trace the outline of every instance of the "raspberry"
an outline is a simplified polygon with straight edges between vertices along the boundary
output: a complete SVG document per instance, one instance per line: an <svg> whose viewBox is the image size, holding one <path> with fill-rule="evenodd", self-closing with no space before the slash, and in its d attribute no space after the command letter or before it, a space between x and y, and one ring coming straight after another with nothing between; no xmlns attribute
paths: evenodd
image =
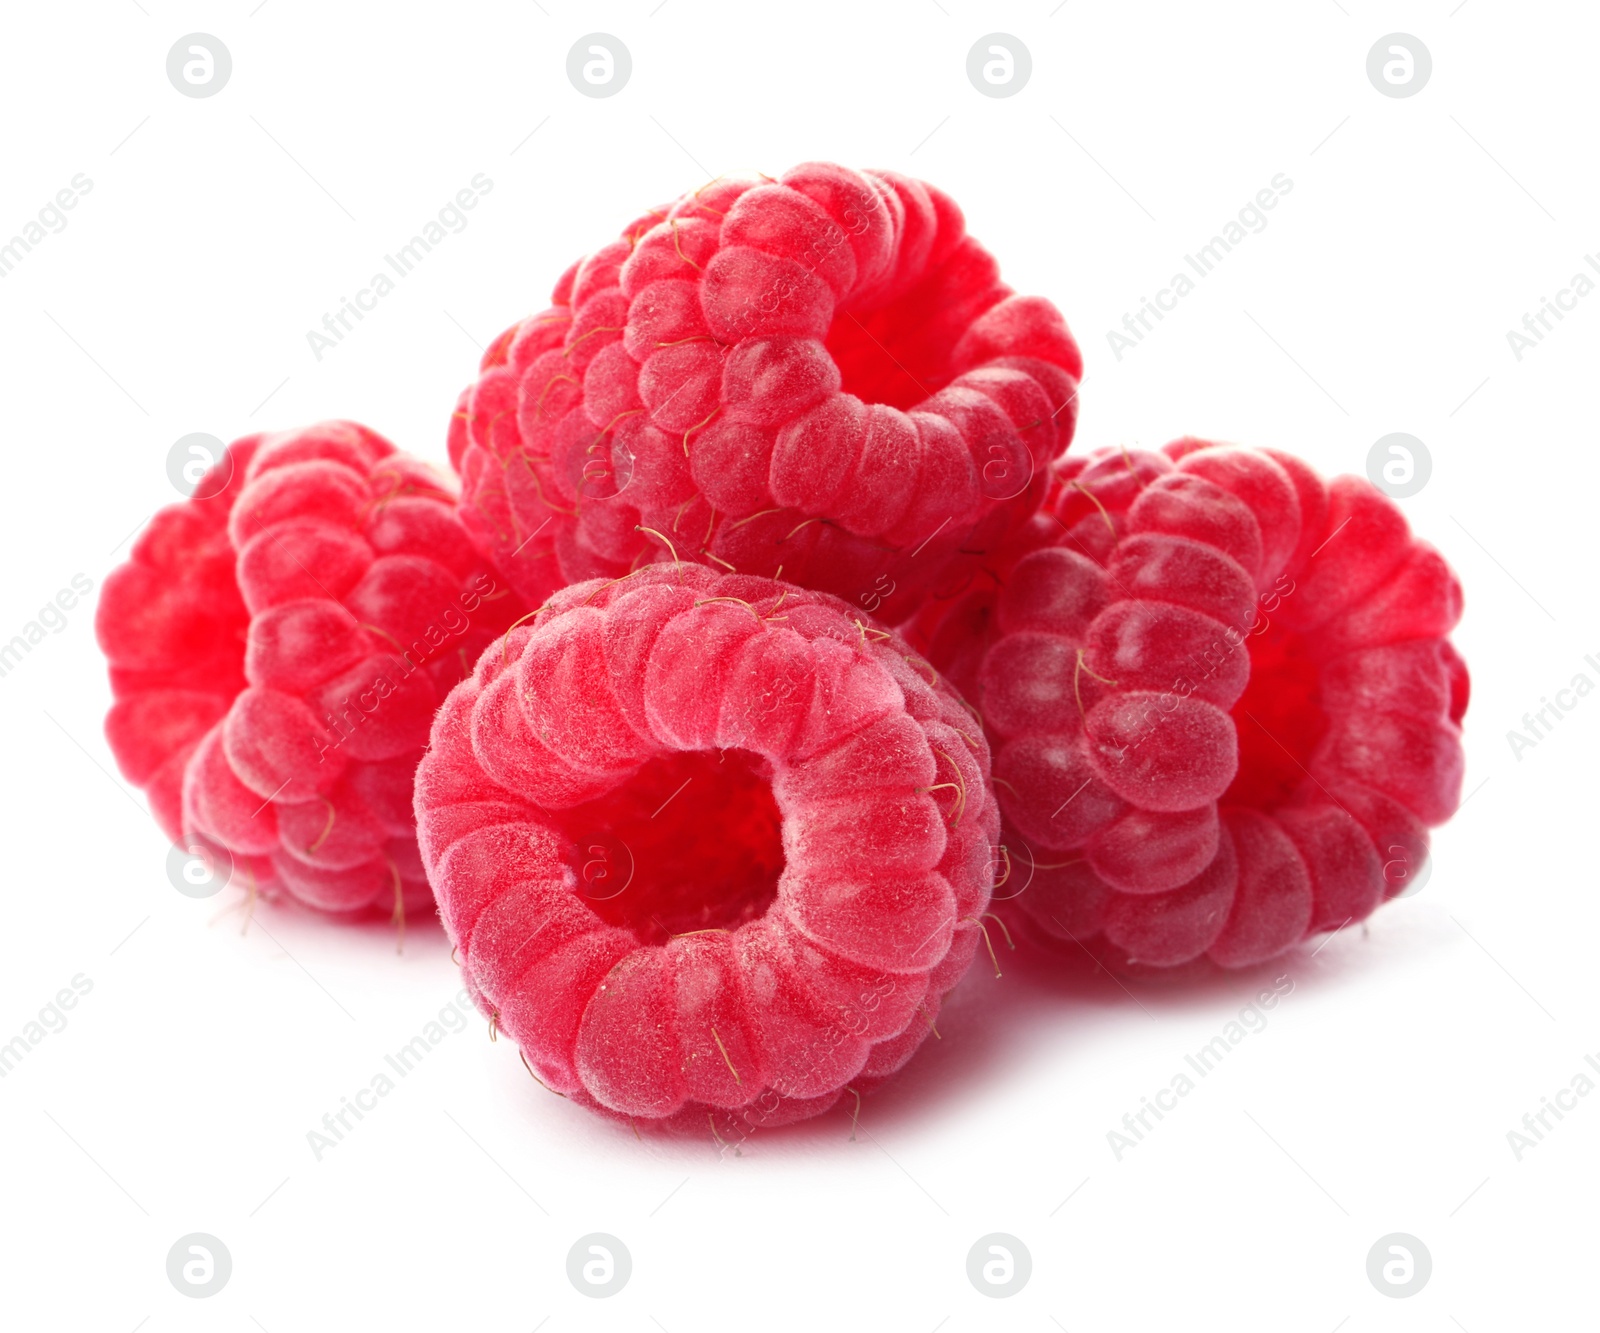
<svg viewBox="0 0 1600 1333"><path fill-rule="evenodd" d="M1275 956L1305 936L1359 920L1402 889L1427 856L1427 827L1446 821L1458 803L1463 765L1459 726L1469 694L1467 670L1446 637L1461 615L1461 587L1439 553L1412 537L1398 507L1361 479L1322 480L1291 455L1179 439L1162 453L1106 451L1062 465L1042 513L990 562L992 581L923 611L911 636L978 704L995 751L994 776L1012 862L1007 887L996 890L1037 938L1088 943L1120 967L1173 967L1202 957L1229 969Z"/></svg>
<svg viewBox="0 0 1600 1333"><path fill-rule="evenodd" d="M278 887L316 908L342 913L393 902L396 912L429 904L430 894L417 852L411 798L413 774L438 702L522 607L493 581L454 515L454 494L433 470L354 422L329 422L302 430L241 438L202 480L194 498L159 512L133 546L130 560L107 577L95 629L109 661L114 701L105 728L122 773L147 791L157 821L174 843L226 851L258 887Z"/></svg>
<svg viewBox="0 0 1600 1333"><path fill-rule="evenodd" d="M988 749L956 695L889 634L827 595L683 562L569 587L487 652L441 707L416 782L419 841L443 918L478 1006L519 1043L531 1073L549 1088L595 1110L726 1139L827 1111L848 1085L858 1092L901 1067L932 1028L943 997L972 961L992 881L999 816L988 781Z"/></svg>
<svg viewBox="0 0 1600 1333"><path fill-rule="evenodd" d="M617 239L570 268L555 287L550 308L508 329L486 352L478 381L463 393L451 428L450 453L463 478L463 522L532 606L568 581L624 574L644 561L688 558L832 592L893 622L910 613L963 540L996 538L1034 511L1043 495L1046 465L1065 451L1073 434L1081 356L1061 316L1047 300L1012 294L991 256L966 234L960 209L939 190L901 175L810 163L775 179L721 179L637 220Z"/></svg>

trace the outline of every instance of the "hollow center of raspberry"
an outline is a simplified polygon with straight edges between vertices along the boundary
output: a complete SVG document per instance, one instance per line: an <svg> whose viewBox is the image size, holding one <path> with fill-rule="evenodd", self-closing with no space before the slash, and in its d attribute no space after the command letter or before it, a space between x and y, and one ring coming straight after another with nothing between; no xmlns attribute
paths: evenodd
<svg viewBox="0 0 1600 1333"><path fill-rule="evenodd" d="M824 343L841 373L842 390L865 401L907 410L942 388L949 378L947 349L942 338L928 336L932 311L916 290L873 311L842 311L835 316Z"/></svg>
<svg viewBox="0 0 1600 1333"><path fill-rule="evenodd" d="M1308 780L1309 759L1327 729L1328 719L1320 704L1319 665L1312 659L1302 635L1272 621L1264 631L1247 637L1251 671L1248 686L1232 710L1239 743L1239 769L1222 802L1268 810L1284 803Z"/></svg>
<svg viewBox="0 0 1600 1333"><path fill-rule="evenodd" d="M699 930L732 929L763 914L774 898L785 863L781 837L781 817L771 789L769 763L749 751L734 750L678 753L653 758L616 791L563 813L562 822L580 895L605 922L631 930L643 944L663 944L673 936Z"/></svg>

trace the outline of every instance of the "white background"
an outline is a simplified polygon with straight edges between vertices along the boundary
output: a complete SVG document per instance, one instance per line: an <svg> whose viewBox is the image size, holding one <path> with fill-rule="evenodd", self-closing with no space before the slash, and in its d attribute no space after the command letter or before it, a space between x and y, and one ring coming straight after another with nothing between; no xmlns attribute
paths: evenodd
<svg viewBox="0 0 1600 1333"><path fill-rule="evenodd" d="M441 461L449 410L490 337L543 302L559 271L641 211L717 173L823 158L910 170L952 192L1014 286L1058 302L1087 356L1078 449L1199 434L1295 450L1326 471L1360 471L1376 438L1406 430L1432 451L1433 478L1404 510L1460 571L1469 609L1455 639L1473 670L1465 809L1438 837L1431 881L1359 927L1257 974L1191 990L1135 989L1006 954L1003 980L976 966L913 1065L861 1110L743 1144L644 1142L541 1091L475 1018L318 1162L306 1135L449 1002L458 984L439 933L346 928L268 908L243 935L232 895L194 902L168 884L164 840L115 771L100 730L109 695L86 601L0 682L8 915L0 946L0 1043L81 972L93 991L0 1082L0 1321L11 1327L118 1330L403 1328L721 1330L757 1328L988 1329L1496 1329L1593 1326L1600 1095L1588 1096L1518 1161L1506 1136L1597 1053L1594 695L1518 760L1505 733L1600 654L1594 510L1599 294L1517 361L1505 335L1600 249L1593 7L1500 0L1219 4L1048 2L346 4L87 0L5 7L0 57L0 238L13 233L80 171L93 192L0 283L6 482L0 641L80 572L98 585L151 511L175 498L164 463L174 440L352 416ZM339 347L315 360L305 335L479 171L493 192ZM1279 172L1293 193L1143 344L1116 360L1105 336ZM1106 1135L1279 973L1295 986L1258 1031L1119 1162ZM632 81L608 100L580 97L564 75L568 47L593 30L618 35L633 53ZM624 1239L634 1276L614 1299L586 1300L564 1275L568 1247L593 1230ZM234 1275L215 1298L188 1300L167 1281L166 1251L193 1230L225 1241ZM214 98L180 97L164 74L167 49L195 30L227 43L234 73ZM984 98L965 77L968 48L995 29L1029 46L1033 77L1016 97ZM1026 1242L1034 1276L1012 1299L980 1296L964 1271L973 1241L998 1230ZM1396 1230L1422 1238L1435 1267L1420 1295L1390 1300L1367 1281L1367 1250ZM1380 97L1364 72L1369 47L1399 30L1431 49L1432 79L1414 98Z"/></svg>

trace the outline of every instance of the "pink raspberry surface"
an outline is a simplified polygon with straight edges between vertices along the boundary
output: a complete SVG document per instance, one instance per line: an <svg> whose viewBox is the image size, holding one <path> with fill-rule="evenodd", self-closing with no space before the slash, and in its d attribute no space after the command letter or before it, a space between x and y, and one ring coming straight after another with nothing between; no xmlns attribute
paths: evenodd
<svg viewBox="0 0 1600 1333"><path fill-rule="evenodd" d="M1048 464L1066 451L1074 430L1081 355L1059 312L1043 298L1016 295L1000 279L996 261L966 233L961 210L938 189L901 175L809 162L779 178L721 179L644 216L561 276L548 309L510 328L489 349L451 424L450 453L463 478L463 522L531 605L569 581L623 574L647 561L690 559L832 592L892 622L909 615L963 542L995 539L1038 507Z"/></svg>
<svg viewBox="0 0 1600 1333"><path fill-rule="evenodd" d="M413 775L437 704L523 608L486 568L455 516L454 487L434 470L354 422L328 422L301 430L247 437L231 445L191 499L160 511L136 541L129 560L106 579L95 628L109 663L114 701L105 725L109 743L126 778L146 790L157 822L176 844L223 850L258 887L280 887L295 899L329 912L426 907L432 900L417 852L411 803Z"/></svg>
<svg viewBox="0 0 1600 1333"><path fill-rule="evenodd" d="M485 653L440 709L415 785L419 840L443 919L479 1007L519 1044L532 1073L550 1089L599 1111L726 1140L826 1111L848 1086L858 1092L900 1068L932 1028L943 997L971 963L992 884L999 816L989 784L989 750L959 698L893 635L829 595L683 562L569 587Z"/></svg>
<svg viewBox="0 0 1600 1333"><path fill-rule="evenodd" d="M926 607L910 635L979 707L990 740L1011 871L995 896L1032 937L1073 950L1081 944L1124 969L1176 966L1200 959L1233 969L1272 958L1306 936L1359 920L1408 885L1426 861L1429 827L1444 822L1458 806L1464 761L1459 727L1470 693L1466 667L1446 638L1462 613L1461 587L1437 550L1413 537L1398 507L1364 480L1343 476L1326 483L1291 455L1181 439L1160 453L1107 450L1062 464L1043 511L993 559L965 595Z"/></svg>

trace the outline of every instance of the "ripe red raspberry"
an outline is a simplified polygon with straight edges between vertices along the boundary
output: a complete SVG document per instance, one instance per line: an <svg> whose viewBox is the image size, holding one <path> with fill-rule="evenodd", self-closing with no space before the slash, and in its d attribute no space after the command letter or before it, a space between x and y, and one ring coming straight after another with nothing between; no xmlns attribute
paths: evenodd
<svg viewBox="0 0 1600 1333"><path fill-rule="evenodd" d="M531 605L569 581L622 574L646 561L685 558L833 592L892 621L911 613L949 556L974 532L987 541L1029 516L1043 495L1045 467L1071 443L1081 356L1060 314L1045 299L1013 295L991 256L966 234L960 209L938 189L900 175L811 162L775 179L719 180L647 215L561 276L548 309L507 330L489 349L453 420L449 451L463 478L463 521Z"/></svg>
<svg viewBox="0 0 1600 1333"><path fill-rule="evenodd" d="M1301 461L1276 451L1230 448L1184 438L1156 453L1109 450L1062 465L1042 514L988 566L993 581L924 611L912 636L978 705L995 749L994 774L1011 860L1009 887L996 889L1037 937L1089 943L1118 966L1175 966L1203 956L1224 967L1243 967L1279 954L1304 936L1362 919L1423 867L1428 827L1445 821L1458 805L1463 766L1459 727L1470 689L1465 666L1445 637L1461 616L1461 587L1437 551L1412 537L1398 507L1363 480L1343 476L1325 484Z"/></svg>
<svg viewBox="0 0 1600 1333"><path fill-rule="evenodd" d="M201 482L193 499L161 510L106 582L96 617L97 636L109 660L114 703L105 725L111 747L127 779L147 790L155 818L174 843L225 850L259 887L282 886L294 898L328 911L429 906L430 894L416 849L411 797L413 774L438 702L522 608L515 597L495 583L455 517L453 489L435 471L354 422L327 422L307 429L239 439Z"/></svg>
<svg viewBox="0 0 1600 1333"><path fill-rule="evenodd" d="M972 961L992 881L999 816L988 781L988 748L958 698L893 636L830 596L682 562L570 587L488 651L440 709L416 782L419 841L444 921L478 1005L520 1044L531 1071L547 1086L588 1107L726 1139L823 1112L850 1086L858 1091L901 1067L932 1028L943 997Z"/></svg>

